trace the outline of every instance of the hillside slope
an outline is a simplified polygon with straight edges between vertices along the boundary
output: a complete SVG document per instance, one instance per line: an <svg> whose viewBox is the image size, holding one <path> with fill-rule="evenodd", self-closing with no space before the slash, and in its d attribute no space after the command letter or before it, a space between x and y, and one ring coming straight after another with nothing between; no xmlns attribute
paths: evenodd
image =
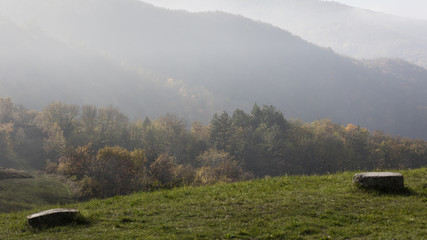
<svg viewBox="0 0 427 240"><path fill-rule="evenodd" d="M40 230L31 229L26 222L25 215L50 208L45 207L30 211L7 214L0 214L0 239L163 239L227 239L231 238L244 239L416 239L424 239L427 235L425 202L427 198L427 169L420 169L403 171L407 192L400 194L388 194L362 191L352 186L351 180L354 173L347 173L319 176L291 176L276 178L268 178L232 184L220 184L204 187L191 187L137 194L64 206L80 209L89 224L77 225Z"/></svg>
<svg viewBox="0 0 427 240"><path fill-rule="evenodd" d="M0 213L6 213L32 209L38 207L53 204L68 204L76 202L78 197L78 192L71 188L68 183L65 185L65 178L52 175L35 175L30 178L26 178L0 179ZM5 225L2 224L0 228L0 235L4 235ZM5 237L0 237L2 239Z"/></svg>
<svg viewBox="0 0 427 240"><path fill-rule="evenodd" d="M194 111L186 106L194 102L193 109L198 109L196 100L203 102L203 95L192 100L179 94L180 84L168 85L166 77L143 68L137 68L130 66L125 62L113 58L106 53L77 42L61 40L49 34L42 28L34 24L26 25L19 24L6 17L0 17L0 97L12 97L14 101L27 107L40 110L52 101L60 101L79 105L88 104L100 106L114 105L133 117L138 116L142 118L146 116L158 117L167 112L172 112L178 108L185 115L192 116ZM171 104L163 99L169 99L175 103Z"/></svg>
<svg viewBox="0 0 427 240"><path fill-rule="evenodd" d="M214 112L224 110L231 111L237 108L249 109L254 102L274 105L291 118L300 118L307 121L323 118L329 118L336 122L344 124L349 123L367 127L371 130L380 129L392 134L427 139L427 123L422 120L427 118L427 70L400 61L390 61L401 69L399 76L376 63L367 64L334 53L329 49L318 47L275 27L237 16L221 13L194 14L186 12L165 10L134 0L121 0L65 1L51 0L42 2L25 0L5 1L1 8L4 14L17 23L24 26L30 22L52 38L66 45L75 45L85 47L78 53L83 55L93 53L109 57L114 64L107 64L96 57L92 61L74 59L67 53L64 62L52 60L42 68L42 79L58 86L63 92L47 91L39 85L41 77L34 73L10 77L1 77L3 85L13 83L18 86L33 82L27 89L6 87L1 94L20 98L18 102L31 107L26 101L27 92L36 91L47 100L58 100L73 103L83 100L87 103L108 105L112 103L133 116L144 117L149 113L172 112L191 119L207 121ZM138 69L161 76L160 82L153 83L151 74L143 79L136 76ZM19 73L28 69L24 61L17 61L12 68ZM80 80L84 84L95 84L92 88L82 91L77 87ZM44 52L36 54L35 65L44 61L40 56L46 57ZM128 68L126 73L117 63L124 63ZM74 72L70 72L63 66L72 66ZM49 48L55 55L61 51ZM27 57L27 50L20 54ZM10 61L7 55L2 61ZM0 74L9 74L7 69Z"/></svg>
<svg viewBox="0 0 427 240"><path fill-rule="evenodd" d="M188 9L194 11L207 11L218 10L242 15L254 19L269 23L291 32L311 42L321 46L330 47L339 53L358 58L376 58L381 57L400 58L423 67L427 68L427 21L399 17L351 7L331 1L307 0L211 0L201 2L196 0L145 0L155 5L177 9Z"/></svg>

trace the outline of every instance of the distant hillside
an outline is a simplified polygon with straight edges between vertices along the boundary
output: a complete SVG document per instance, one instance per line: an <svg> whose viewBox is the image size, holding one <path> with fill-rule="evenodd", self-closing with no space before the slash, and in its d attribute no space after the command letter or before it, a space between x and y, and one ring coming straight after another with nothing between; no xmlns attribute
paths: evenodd
<svg viewBox="0 0 427 240"><path fill-rule="evenodd" d="M197 108L197 102L190 108L186 107L197 99L205 103L203 107L209 106L208 100L200 100L203 96L193 99L186 98L179 93L181 86L178 82L174 84L170 83L167 78L148 70L129 66L125 61L121 61L110 56L106 53L77 42L65 42L48 33L39 26L31 24L27 25L19 25L5 17L0 17L0 96L6 97L11 96L18 103L30 108L40 109L53 101L61 101L76 104L91 104L99 106L107 106L111 104L118 106L124 111L132 116L160 116L167 112L172 112L178 109L187 116L193 116L192 110ZM166 99L173 101L171 105Z"/></svg>
<svg viewBox="0 0 427 240"><path fill-rule="evenodd" d="M427 168L402 172L405 179L406 192L399 194L391 194L362 191L352 186L353 173L346 172L321 176L291 176L276 178L268 178L231 184L219 184L203 187L189 187L114 197L102 200L98 199L87 202L60 206L79 209L88 223L48 229L31 229L26 221L26 216L40 211L58 207L58 206L40 206L35 210L4 214L0 214L0 239L7 239L394 239L424 239L427 234L425 223L427 211L425 200L427 196L426 181Z"/></svg>
<svg viewBox="0 0 427 240"><path fill-rule="evenodd" d="M194 11L205 11L218 9L223 11L241 15L254 19L273 24L291 32L315 44L326 47L330 47L339 53L358 58L376 58L381 57L400 58L423 67L427 69L427 25L427 21L404 18L351 7L331 1L309 0L207 0L202 2L195 0L145 0L155 5L179 9L188 9Z"/></svg>
<svg viewBox="0 0 427 240"><path fill-rule="evenodd" d="M207 120L216 112L222 110L232 111L236 108L249 109L254 102L273 105L283 111L288 118L300 118L306 121L324 118L329 118L338 123L351 123L400 135L427 139L427 77L427 70L399 61L387 60L388 65L373 62L369 64L336 54L329 49L318 47L274 26L223 13L192 13L160 9L136 0L48 0L3 0L0 5L0 12L14 22L15 35L0 31L1 41L9 41L1 45L0 62L10 64L0 73L1 95L11 96L16 102L32 107L52 100L78 104L85 103L101 105L113 104L132 116L141 117L170 112L195 120ZM391 64L399 67L399 73L387 69Z"/></svg>

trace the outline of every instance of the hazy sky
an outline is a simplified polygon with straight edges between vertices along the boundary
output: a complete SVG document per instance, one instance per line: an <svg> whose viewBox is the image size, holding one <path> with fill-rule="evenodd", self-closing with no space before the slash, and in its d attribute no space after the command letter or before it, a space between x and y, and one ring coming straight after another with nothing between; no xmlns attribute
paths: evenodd
<svg viewBox="0 0 427 240"><path fill-rule="evenodd" d="M417 18L427 20L427 0L334 0L337 2L356 7L368 9L372 10L406 17Z"/></svg>
<svg viewBox="0 0 427 240"><path fill-rule="evenodd" d="M320 0L323 1L333 1L356 7L361 8L367 9L379 12L387 13L400 16L407 17L422 19L427 20L427 0ZM210 4L207 4L202 1L192 0L148 0L143 0L141 1L149 2L155 5L168 7L173 8L184 8L191 11L202 11L207 9L211 10Z"/></svg>

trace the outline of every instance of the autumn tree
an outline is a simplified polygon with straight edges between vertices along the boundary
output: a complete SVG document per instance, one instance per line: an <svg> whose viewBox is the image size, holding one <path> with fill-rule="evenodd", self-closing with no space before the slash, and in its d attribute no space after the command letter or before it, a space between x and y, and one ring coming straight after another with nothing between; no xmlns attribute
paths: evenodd
<svg viewBox="0 0 427 240"><path fill-rule="evenodd" d="M13 125L12 123L8 123L6 124L0 124L0 166L7 167L16 167L14 163L14 157L13 144L11 141L11 136L10 138L11 133L13 130Z"/></svg>
<svg viewBox="0 0 427 240"><path fill-rule="evenodd" d="M46 152L48 161L56 162L59 157L63 154L68 140L72 137L77 126L77 117L79 112L79 108L74 105L70 105L58 102L53 102L44 108L42 112L37 116L36 120L37 126L41 129L44 134L43 144L43 148Z"/></svg>
<svg viewBox="0 0 427 240"><path fill-rule="evenodd" d="M111 147L107 146L97 151L96 155L90 145L85 145L74 149L70 149L64 157L60 158L60 163L58 167L58 172L76 179L80 184L83 196L87 198L92 197L108 197L118 195L126 194L143 189L143 183L145 171L145 163L146 159L143 150L137 149L131 152L119 146Z"/></svg>
<svg viewBox="0 0 427 240"><path fill-rule="evenodd" d="M79 112L79 107L74 105L65 104L60 102L53 102L44 108L40 114L38 118L38 122L39 126L46 132L56 123L57 127L59 127L63 132L63 134L66 139L69 138L77 126L77 119Z"/></svg>
<svg viewBox="0 0 427 240"><path fill-rule="evenodd" d="M129 121L127 117L116 108L110 106L106 108L101 108L98 110L97 125L96 129L97 131L98 138L96 143L97 147L101 147L109 145L126 145L128 142L129 133L128 131Z"/></svg>
<svg viewBox="0 0 427 240"><path fill-rule="evenodd" d="M164 187L172 186L174 184L175 180L175 169L177 165L174 161L173 157L172 157L167 154L161 154L150 166L150 174L154 181L158 183L157 186Z"/></svg>
<svg viewBox="0 0 427 240"><path fill-rule="evenodd" d="M81 180L85 176L91 175L91 168L96 156L94 151L92 148L91 144L86 144L88 145L80 146L75 148L71 147L68 148L64 156L59 159L58 172L62 174L67 176L71 176L76 179Z"/></svg>
<svg viewBox="0 0 427 240"><path fill-rule="evenodd" d="M99 150L97 154L96 159L92 164L90 177L100 185L100 189L97 190L100 196L105 197L130 193L133 189L132 183L136 173L136 165L142 166L144 160L144 156L136 153L137 159L133 159L132 154L124 148L118 146L112 147L107 146Z"/></svg>
<svg viewBox="0 0 427 240"><path fill-rule="evenodd" d="M90 143L93 143L99 140L98 135L97 128L99 119L98 118L98 110L96 106L90 105L84 105L83 107L82 105L82 110L79 119L79 140L77 141L77 145L82 145Z"/></svg>
<svg viewBox="0 0 427 240"><path fill-rule="evenodd" d="M222 150L218 150L214 148L210 148L210 149L204 152L198 157L198 161L200 162L201 168L200 167L196 176L196 182L203 184L209 184L216 181L227 182L242 180L245 178L246 174L240 166L238 161L234 160L234 158L228 153Z"/></svg>

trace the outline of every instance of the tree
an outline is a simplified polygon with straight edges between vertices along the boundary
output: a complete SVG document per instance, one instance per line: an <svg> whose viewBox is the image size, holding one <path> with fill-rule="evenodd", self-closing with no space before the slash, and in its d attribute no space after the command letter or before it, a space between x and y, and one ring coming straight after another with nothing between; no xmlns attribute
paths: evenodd
<svg viewBox="0 0 427 240"><path fill-rule="evenodd" d="M312 166L309 173L313 172L322 173L329 172L342 171L346 170L347 165L346 160L347 156L347 152L345 146L345 139L344 139L341 126L333 122L329 119L323 119L325 120L316 121L311 124L314 139L313 149L312 147L314 159L311 164Z"/></svg>
<svg viewBox="0 0 427 240"><path fill-rule="evenodd" d="M39 126L43 131L47 132L49 128L50 128L56 123L58 127L62 130L65 138L68 139L75 130L77 126L77 117L79 113L79 107L74 105L70 105L59 102L53 102L43 109L38 118L38 122Z"/></svg>
<svg viewBox="0 0 427 240"><path fill-rule="evenodd" d="M95 161L96 156L92 148L91 144L86 145L74 148L73 147L69 147L66 152L64 156L59 159L58 172L64 175L69 176L73 176L75 179L80 180L85 176L90 176L91 174L92 163Z"/></svg>
<svg viewBox="0 0 427 240"><path fill-rule="evenodd" d="M16 108L13 102L12 102L11 98L1 98L0 96L0 124L6 123L10 123L14 121L16 112Z"/></svg>
<svg viewBox="0 0 427 240"><path fill-rule="evenodd" d="M253 117L253 116L246 113L242 110L238 109L234 111L232 117L231 116L232 124L233 126L237 128L239 127L242 128L250 128L252 123L254 122ZM256 104L255 106L257 106Z"/></svg>
<svg viewBox="0 0 427 240"><path fill-rule="evenodd" d="M149 163L153 163L163 151L164 154L164 146L160 137L160 134L157 133L161 130L158 130L151 122L146 119L143 124L143 134L142 145L146 152L147 158Z"/></svg>
<svg viewBox="0 0 427 240"><path fill-rule="evenodd" d="M173 185L175 181L175 169L177 166L174 161L173 157L172 157L167 154L161 154L155 161L155 162L150 165L150 174L152 178L154 181L159 183L161 187L169 187Z"/></svg>
<svg viewBox="0 0 427 240"><path fill-rule="evenodd" d="M184 121L176 116L171 114L167 114L167 115L156 120L154 126L158 129L157 133L160 134L161 141L164 147L164 152L170 156L174 156L177 163L183 163L189 161L187 151L187 145L189 141L189 135Z"/></svg>
<svg viewBox="0 0 427 240"><path fill-rule="evenodd" d="M13 125L12 123L8 123L6 124L0 124L0 166L7 167L16 167L14 163L14 157L13 144L10 137L11 133L13 130Z"/></svg>
<svg viewBox="0 0 427 240"><path fill-rule="evenodd" d="M201 122L196 121L192 123L191 128L191 134L196 141L203 142L207 143L209 140L209 127L203 125Z"/></svg>
<svg viewBox="0 0 427 240"><path fill-rule="evenodd" d="M355 169L359 170L365 168L369 166L371 169L374 165L370 162L369 155L370 151L368 143L370 132L365 128L361 128L360 126L356 126L352 124L347 124L343 131L345 142L346 147L348 152L347 159L348 157L347 165L346 169Z"/></svg>
<svg viewBox="0 0 427 240"><path fill-rule="evenodd" d="M255 104L251 113L252 115L254 129L262 125L264 125L270 128L274 126L281 131L285 131L288 126L288 124L282 113L279 111L273 106L269 105L264 105L263 108L260 108Z"/></svg>
<svg viewBox="0 0 427 240"><path fill-rule="evenodd" d="M81 145L95 142L99 138L97 130L98 120L98 110L96 106L90 105L83 105L82 108L81 114L79 118L79 133L81 140L77 142L79 143L76 145Z"/></svg>
<svg viewBox="0 0 427 240"><path fill-rule="evenodd" d="M135 173L134 170L134 161L133 161L130 153L125 149L119 146L112 147L106 146L98 151L95 162L92 167L93 173L91 174L96 181L102 186L101 193L102 197L108 197L116 195L126 194L131 192L132 188L132 179Z"/></svg>
<svg viewBox="0 0 427 240"><path fill-rule="evenodd" d="M43 138L47 138L47 135L44 136L41 129L34 124L36 118L39 114L37 111L24 108L23 106L15 105L10 98L0 98L0 124L3 129L3 137L6 137L7 141L3 141L2 146L7 149L0 150L3 154L8 155L8 160L11 167L15 167L43 169L45 164L46 154L43 148L44 143ZM7 160L4 157L3 160Z"/></svg>
<svg viewBox="0 0 427 240"><path fill-rule="evenodd" d="M116 195L126 194L143 189L144 187L146 176L145 166L146 160L143 149L136 149L131 152L119 146L110 147L108 146L98 150L96 155L90 144L80 147L68 149L66 155L59 160L58 172L65 175L75 178L79 183L84 197L108 197Z"/></svg>
<svg viewBox="0 0 427 240"><path fill-rule="evenodd" d="M193 122L192 125L190 134L189 141L187 148L188 157L187 164L191 164L193 167L197 167L198 165L196 158L202 152L208 149L209 143L209 139L210 135L209 128L208 126L204 126L202 123L198 122Z"/></svg>
<svg viewBox="0 0 427 240"><path fill-rule="evenodd" d="M75 132L77 125L77 117L79 112L79 108L74 105L70 105L58 102L53 102L43 109L43 111L38 115L36 119L37 125L42 131L44 135L43 142L43 149L47 155L48 161L56 162L58 158L62 155L65 149L67 142L72 136Z"/></svg>
<svg viewBox="0 0 427 240"><path fill-rule="evenodd" d="M236 181L244 179L246 174L239 165L239 162L235 160L230 154L222 150L218 150L213 148L211 148L204 152L198 157L201 167L198 173L198 181L203 184L213 183L211 181L216 181L229 182Z"/></svg>
<svg viewBox="0 0 427 240"><path fill-rule="evenodd" d="M44 138L43 144L43 148L47 154L51 157L51 161L53 159L55 160L63 154L66 146L66 141L62 130L55 121L50 127L45 130L47 137Z"/></svg>
<svg viewBox="0 0 427 240"><path fill-rule="evenodd" d="M131 159L133 166L133 171L132 176L133 174L132 180L131 178L132 191L138 191L148 189L150 184L151 184L149 177L149 173L147 167L146 168L147 163L147 159L145 153L145 151L140 148L135 148L130 154Z"/></svg>
<svg viewBox="0 0 427 240"><path fill-rule="evenodd" d="M282 113L272 106L265 105L261 108L255 103L250 115L246 115L241 111L236 111L233 115L234 120L233 124L237 129L235 132L233 143L238 147L233 149L237 156L244 155L238 159L243 159L245 168L253 172L258 175L278 175L286 171L287 161L285 143L287 139L287 132L289 125Z"/></svg>
<svg viewBox="0 0 427 240"><path fill-rule="evenodd" d="M232 140L232 147L230 153L234 158L240 162L242 167L244 167L248 169L252 169L250 164L259 159L255 157L257 155L258 147L256 144L256 140L252 123L253 123L253 116L244 112L244 111L238 109L233 113L232 118L232 125L234 129Z"/></svg>
<svg viewBox="0 0 427 240"><path fill-rule="evenodd" d="M127 117L123 114L116 108L110 107L98 109L97 128L96 126L98 138L97 141L98 149L108 145L121 145L126 146L128 143L128 136L129 132L128 131L129 121Z"/></svg>
<svg viewBox="0 0 427 240"><path fill-rule="evenodd" d="M216 114L215 113L210 123L210 142L212 146L220 150L229 151L231 150L233 132L232 121L227 112L223 111L220 115Z"/></svg>
<svg viewBox="0 0 427 240"><path fill-rule="evenodd" d="M411 168L416 168L420 166L426 166L427 164L427 142L419 139L415 140L413 140L409 142L409 147L411 156L410 158L411 160L406 167Z"/></svg>

